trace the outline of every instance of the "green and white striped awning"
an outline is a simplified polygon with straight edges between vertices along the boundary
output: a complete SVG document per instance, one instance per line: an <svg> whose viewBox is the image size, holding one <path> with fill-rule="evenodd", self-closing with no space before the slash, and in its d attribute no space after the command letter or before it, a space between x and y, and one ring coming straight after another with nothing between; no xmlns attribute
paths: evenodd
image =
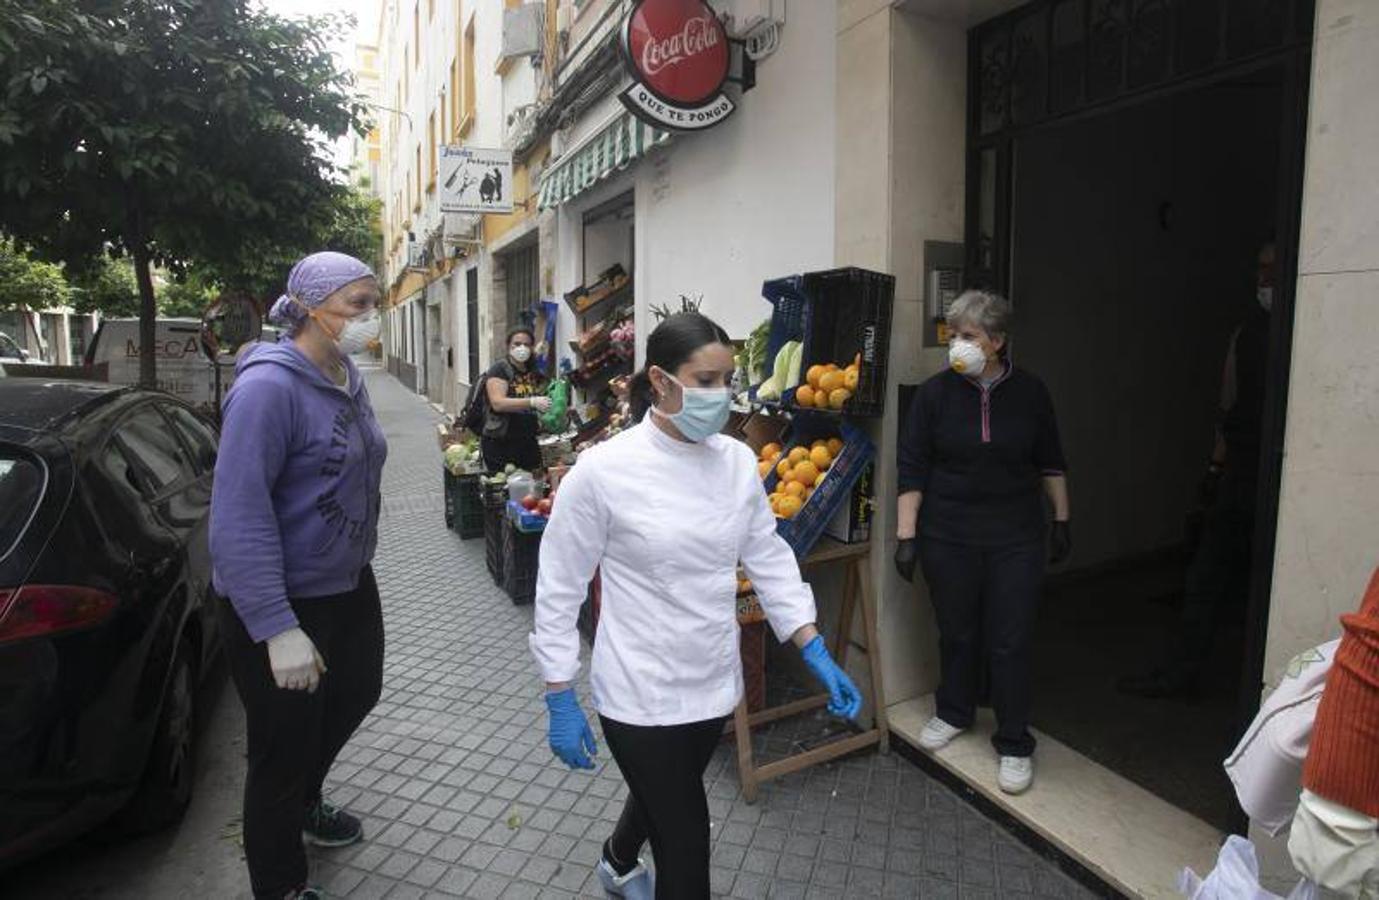
<svg viewBox="0 0 1379 900"><path fill-rule="evenodd" d="M627 112L623 113L572 153L568 154L545 172L542 177L539 198L539 210L561 205L626 167L652 147L669 141L672 133L652 128Z"/></svg>

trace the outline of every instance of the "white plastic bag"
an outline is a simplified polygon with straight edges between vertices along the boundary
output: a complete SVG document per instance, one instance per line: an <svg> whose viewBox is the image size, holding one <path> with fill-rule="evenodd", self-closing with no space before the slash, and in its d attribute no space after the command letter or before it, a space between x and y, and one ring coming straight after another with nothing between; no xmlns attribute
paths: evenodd
<svg viewBox="0 0 1379 900"><path fill-rule="evenodd" d="M1258 863L1254 846L1248 839L1232 834L1226 840L1219 853L1216 867L1204 878L1199 876L1190 868L1185 868L1178 878L1178 892L1190 900L1285 900L1260 886ZM1314 885L1305 880L1299 882L1289 894L1286 900L1318 900L1318 892Z"/></svg>

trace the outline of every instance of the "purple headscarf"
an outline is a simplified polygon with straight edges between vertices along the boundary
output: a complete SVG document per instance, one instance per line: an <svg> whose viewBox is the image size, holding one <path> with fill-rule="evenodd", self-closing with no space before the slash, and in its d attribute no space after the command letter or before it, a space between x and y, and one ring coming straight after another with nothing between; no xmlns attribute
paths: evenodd
<svg viewBox="0 0 1379 900"><path fill-rule="evenodd" d="M278 298L269 314L270 320L296 329L307 316L306 310L317 307L332 293L344 286L366 277L375 277L373 270L360 260L342 253L327 251L313 254L303 258L295 264L288 278L287 292Z"/></svg>

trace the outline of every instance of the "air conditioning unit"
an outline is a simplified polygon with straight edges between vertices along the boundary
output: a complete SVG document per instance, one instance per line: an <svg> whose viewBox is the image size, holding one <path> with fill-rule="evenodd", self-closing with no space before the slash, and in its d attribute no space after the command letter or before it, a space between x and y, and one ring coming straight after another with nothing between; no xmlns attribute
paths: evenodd
<svg viewBox="0 0 1379 900"><path fill-rule="evenodd" d="M427 244L416 242L408 243L408 254L407 267L410 269L417 269L424 270L429 267L430 258L430 253Z"/></svg>
<svg viewBox="0 0 1379 900"><path fill-rule="evenodd" d="M535 56L541 53L544 34L543 5L538 3L528 3L516 7L505 9L503 18L502 41L500 56L504 59Z"/></svg>
<svg viewBox="0 0 1379 900"><path fill-rule="evenodd" d="M733 37L739 39L746 39L757 35L764 30L774 26L778 27L784 25L786 19L785 0L737 0L730 9L731 13L730 32Z"/></svg>

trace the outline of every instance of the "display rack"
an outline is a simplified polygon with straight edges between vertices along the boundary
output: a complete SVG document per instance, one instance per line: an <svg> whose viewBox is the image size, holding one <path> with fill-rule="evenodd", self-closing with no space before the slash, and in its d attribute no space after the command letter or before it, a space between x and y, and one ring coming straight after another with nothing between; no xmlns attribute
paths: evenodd
<svg viewBox="0 0 1379 900"><path fill-rule="evenodd" d="M609 336L622 322L635 322L634 283L631 275L619 274L603 285L587 291L581 288L566 294L565 301L575 317L578 337L568 343L579 364L570 376L571 387L578 391L582 416L591 421L604 419L614 403L611 382L620 375L630 374L633 366L629 348L617 347ZM599 416L587 417L583 415L592 405L599 409ZM579 339L592 332L594 337L585 343Z"/></svg>
<svg viewBox="0 0 1379 900"><path fill-rule="evenodd" d="M830 695L822 693L796 701L751 712L745 695L736 708L731 728L737 745L738 769L744 799L750 804L755 802L760 784L875 745L882 754L889 751L889 731L886 717L876 620L876 610L869 567L871 543L845 544L826 538L800 563L804 569L829 565L845 566L843 598L838 627L829 640L831 654L840 667L846 667L854 614L860 605L863 622L870 684L862 688L873 716L872 726L860 732L764 765L756 765L752 747L750 729L826 706Z"/></svg>

